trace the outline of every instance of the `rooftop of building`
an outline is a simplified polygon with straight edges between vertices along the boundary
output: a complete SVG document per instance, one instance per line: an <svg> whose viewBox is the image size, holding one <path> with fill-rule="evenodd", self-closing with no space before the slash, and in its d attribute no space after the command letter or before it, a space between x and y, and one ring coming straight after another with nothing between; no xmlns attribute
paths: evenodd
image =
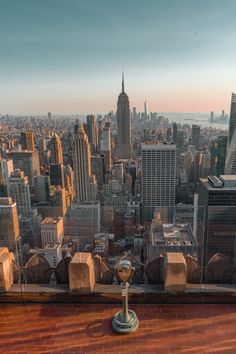
<svg viewBox="0 0 236 354"><path fill-rule="evenodd" d="M176 147L176 145L171 142L167 142L163 143L158 141L149 141L147 142L142 142L141 146L142 148L142 150L148 150L151 146L151 149L166 149L168 146L168 149L173 149L173 151Z"/></svg>
<svg viewBox="0 0 236 354"><path fill-rule="evenodd" d="M15 150L7 151L7 154L10 155L10 156L19 154L22 157L24 154L28 156L27 157L36 151L38 150L35 149L30 151L28 150Z"/></svg>
<svg viewBox="0 0 236 354"><path fill-rule="evenodd" d="M94 235L94 239L114 239L114 233L102 232L98 233L95 233Z"/></svg>
<svg viewBox="0 0 236 354"><path fill-rule="evenodd" d="M5 353L84 353L146 353L235 353L236 341L236 306L231 304L221 305L210 305L206 304L190 305L131 304L130 308L135 311L139 319L139 327L137 331L128 335L115 334L112 330L111 321L115 313L120 310L121 305L107 304L84 304L80 303L68 304L0 304L1 315L0 319L1 335L0 352Z"/></svg>
<svg viewBox="0 0 236 354"><path fill-rule="evenodd" d="M71 207L74 208L83 208L95 206L99 206L100 205L100 201L78 201L76 202L76 201L72 203L74 204L71 204Z"/></svg>
<svg viewBox="0 0 236 354"><path fill-rule="evenodd" d="M187 224L180 224L174 223L176 224L164 224L163 223L161 227L155 227L155 223L152 228L152 230L151 228L154 238L154 245L160 243L158 242L164 243L167 245L186 245L184 246L196 245L196 241L194 237L193 238L193 233L191 227Z"/></svg>
<svg viewBox="0 0 236 354"><path fill-rule="evenodd" d="M63 218L59 217L58 219L55 219L51 217L46 217L42 222L41 224L46 225L50 225L48 224L52 225L56 224Z"/></svg>
<svg viewBox="0 0 236 354"><path fill-rule="evenodd" d="M208 178L201 178L199 179L206 189L212 191L236 191L236 175L220 175L219 177L215 176L208 176Z"/></svg>

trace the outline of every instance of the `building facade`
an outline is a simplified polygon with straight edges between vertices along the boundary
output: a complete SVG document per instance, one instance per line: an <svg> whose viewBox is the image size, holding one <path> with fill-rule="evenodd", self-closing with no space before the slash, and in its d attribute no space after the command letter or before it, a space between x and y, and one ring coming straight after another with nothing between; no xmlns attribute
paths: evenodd
<svg viewBox="0 0 236 354"><path fill-rule="evenodd" d="M199 192L198 223L198 242L200 247L199 250L199 262L205 267L209 261L215 254L219 252L232 258L235 266L236 264L235 252L236 248L236 175L221 175L220 177L210 176L208 178L200 179Z"/></svg>
<svg viewBox="0 0 236 354"><path fill-rule="evenodd" d="M200 126L194 124L193 126L192 124L192 145L194 145L196 150L198 151L199 150L200 142Z"/></svg>
<svg viewBox="0 0 236 354"><path fill-rule="evenodd" d="M228 142L226 159L225 166L225 174L229 174L233 175L236 174L236 94L232 93L231 103L231 107L229 123L229 131Z"/></svg>
<svg viewBox="0 0 236 354"><path fill-rule="evenodd" d="M174 217L175 197L176 171L176 145L170 144L142 144L141 151L142 175L141 200L142 198L142 221L144 222L153 220L153 213L156 211L160 211L162 220L166 222L172 222Z"/></svg>
<svg viewBox="0 0 236 354"><path fill-rule="evenodd" d="M62 145L60 137L56 134L55 133L51 140L49 144L49 148L51 153L50 161L51 159L51 164L63 164L63 160Z"/></svg>
<svg viewBox="0 0 236 354"><path fill-rule="evenodd" d="M12 201L12 198L8 197L1 197L0 200L0 247L6 247L10 249L8 250L15 250L16 246L16 242L20 235L18 216L17 207L16 208L16 203Z"/></svg>
<svg viewBox="0 0 236 354"><path fill-rule="evenodd" d="M22 150L33 151L35 147L34 138L34 132L32 131L26 131L21 133L22 144Z"/></svg>
<svg viewBox="0 0 236 354"><path fill-rule="evenodd" d="M38 151L39 150L35 149L32 151L12 151L8 152L8 157L13 160L13 163L14 169L19 169L23 171L24 171L25 175L28 177L30 186L34 186L34 176L36 176L40 175L40 164Z"/></svg>
<svg viewBox="0 0 236 354"><path fill-rule="evenodd" d="M66 219L66 231L65 229L66 236L70 236L72 238L78 238L80 246L80 250L85 250L85 247L89 245L93 245L94 237L95 234L100 232L100 202L85 202L73 203L70 207L67 214Z"/></svg>
<svg viewBox="0 0 236 354"><path fill-rule="evenodd" d="M14 202L16 202L18 213L20 215L26 215L30 213L31 211L31 207L30 190L27 176L25 176L24 172L18 169L15 169L11 174L9 180L10 191L10 195L12 198Z"/></svg>
<svg viewBox="0 0 236 354"><path fill-rule="evenodd" d="M230 145L235 131L236 131L236 94L234 93L232 93L231 102L230 118L229 121L229 133L228 146Z"/></svg>
<svg viewBox="0 0 236 354"><path fill-rule="evenodd" d="M63 219L64 218L60 217L57 219L55 219L51 217L47 217L42 221L41 226L41 241L43 249L47 244L63 243L62 242L64 235L64 228Z"/></svg>
<svg viewBox="0 0 236 354"><path fill-rule="evenodd" d="M0 197L5 197L9 196L9 179L10 175L13 171L13 164L12 160L2 159L0 157Z"/></svg>

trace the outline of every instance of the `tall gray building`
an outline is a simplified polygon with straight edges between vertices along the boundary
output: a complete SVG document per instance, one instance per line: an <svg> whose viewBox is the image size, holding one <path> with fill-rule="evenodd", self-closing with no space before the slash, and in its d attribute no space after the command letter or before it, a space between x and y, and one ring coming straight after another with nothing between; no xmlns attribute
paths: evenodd
<svg viewBox="0 0 236 354"><path fill-rule="evenodd" d="M51 159L51 164L63 164L63 160L62 145L60 137L56 134L55 133L51 140L49 144L49 148L51 153L50 161Z"/></svg>
<svg viewBox="0 0 236 354"><path fill-rule="evenodd" d="M123 74L122 81L122 91L119 96L118 98L117 107L117 143L118 157L122 159L130 159L132 155L131 134L131 119L130 114L129 99L127 94L125 93L124 88L124 76Z"/></svg>
<svg viewBox="0 0 236 354"><path fill-rule="evenodd" d="M231 108L229 124L229 130L228 145L226 158L225 165L225 174L229 174L232 175L236 174L236 94L232 93Z"/></svg>
<svg viewBox="0 0 236 354"><path fill-rule="evenodd" d="M196 150L198 151L199 149L200 132L200 126L194 124L193 126L192 124L192 145L194 145Z"/></svg>
<svg viewBox="0 0 236 354"><path fill-rule="evenodd" d="M173 220L175 203L175 191L176 169L176 145L172 144L142 144L141 154L142 170L142 188L141 192L142 198L142 216L143 222L152 220L154 211L160 211L162 220L166 222L172 222Z"/></svg>
<svg viewBox="0 0 236 354"><path fill-rule="evenodd" d="M228 137L223 135L219 136L218 135L217 144L217 163L216 168L217 172L217 176L224 174L226 157L227 147Z"/></svg>
<svg viewBox="0 0 236 354"><path fill-rule="evenodd" d="M74 181L75 199L80 201L84 201L88 200L88 183L89 177L91 173L91 160L90 145L86 134L82 126L76 125L75 124L75 128L73 142L73 161L74 177Z"/></svg>
<svg viewBox="0 0 236 354"><path fill-rule="evenodd" d="M85 130L88 137L88 140L90 144L90 148L93 154L94 153L95 153L97 145L97 133L96 120L94 115L88 115L87 118L87 123L85 126Z"/></svg>
<svg viewBox="0 0 236 354"><path fill-rule="evenodd" d="M12 160L4 159L3 160L0 156L0 197L5 197L9 196L9 178L12 171L13 173L13 164Z"/></svg>
<svg viewBox="0 0 236 354"><path fill-rule="evenodd" d="M234 93L232 93L231 103L231 107L229 123L229 133L228 146L230 146L233 136L234 133L236 129L236 94Z"/></svg>
<svg viewBox="0 0 236 354"><path fill-rule="evenodd" d="M18 169L15 169L11 174L9 179L10 191L10 196L11 196L13 200L17 205L18 215L26 215L30 213L31 211L31 207L30 190L28 182L28 178L29 177L25 176L24 172Z"/></svg>
<svg viewBox="0 0 236 354"><path fill-rule="evenodd" d="M112 165L111 156L111 137L110 126L109 122L106 122L106 126L103 129L103 133L102 148L102 152L104 156L105 168L106 172L109 171L111 171L111 163Z"/></svg>
<svg viewBox="0 0 236 354"><path fill-rule="evenodd" d="M221 175L219 178L215 176L208 176L208 178L200 179L199 188L198 226L198 231L197 235L199 247L199 261L204 268L211 258L218 253L222 253L226 256L231 257L234 267L236 264L236 175ZM204 281L207 281L206 273ZM225 275L227 278L227 273L225 270Z"/></svg>

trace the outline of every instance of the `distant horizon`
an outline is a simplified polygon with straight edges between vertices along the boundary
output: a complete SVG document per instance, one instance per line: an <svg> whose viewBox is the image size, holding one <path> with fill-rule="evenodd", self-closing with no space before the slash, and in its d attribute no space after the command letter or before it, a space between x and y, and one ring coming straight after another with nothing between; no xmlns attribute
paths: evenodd
<svg viewBox="0 0 236 354"><path fill-rule="evenodd" d="M53 119L53 115L59 116L62 115L76 115L80 116L95 115L106 115L111 112L116 113L114 110L110 110L106 112L90 112L92 111L86 112L56 112L50 111L44 112L12 112L0 113L0 117L8 115L11 116L24 116L22 117L40 116L47 117L47 114L50 112ZM208 114L210 118L210 115L211 111L159 111L149 111L149 115L151 113L157 113L158 115L171 114L204 114L204 115ZM223 110L224 110L225 114L229 116L230 112L222 109L221 111L213 111L215 115L221 114ZM138 111L137 109L137 113L143 113L143 111ZM132 114L132 109L133 107L129 108Z"/></svg>

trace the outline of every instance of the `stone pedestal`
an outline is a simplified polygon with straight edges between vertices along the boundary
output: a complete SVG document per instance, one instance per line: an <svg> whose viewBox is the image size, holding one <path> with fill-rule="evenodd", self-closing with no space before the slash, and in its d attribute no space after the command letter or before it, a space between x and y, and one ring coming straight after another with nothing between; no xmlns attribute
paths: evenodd
<svg viewBox="0 0 236 354"><path fill-rule="evenodd" d="M93 260L91 256L91 253L81 252L77 252L73 257L69 265L69 287L71 291L73 291L90 292L93 288L95 283L94 264Z"/></svg>
<svg viewBox="0 0 236 354"><path fill-rule="evenodd" d="M9 252L8 248L4 247L1 247L0 250L0 292L8 291L12 285L13 283L13 266L12 261L14 260L14 256L13 253Z"/></svg>
<svg viewBox="0 0 236 354"><path fill-rule="evenodd" d="M165 286L165 290L169 293L173 293L174 294L180 292L184 292L186 288L187 271L186 262L184 257L182 253L167 253L165 259L165 278L164 282Z"/></svg>
<svg viewBox="0 0 236 354"><path fill-rule="evenodd" d="M94 266L95 282L99 283L101 281L102 275L101 269L101 265L102 259L101 261L101 256L97 255L96 254L93 258Z"/></svg>

